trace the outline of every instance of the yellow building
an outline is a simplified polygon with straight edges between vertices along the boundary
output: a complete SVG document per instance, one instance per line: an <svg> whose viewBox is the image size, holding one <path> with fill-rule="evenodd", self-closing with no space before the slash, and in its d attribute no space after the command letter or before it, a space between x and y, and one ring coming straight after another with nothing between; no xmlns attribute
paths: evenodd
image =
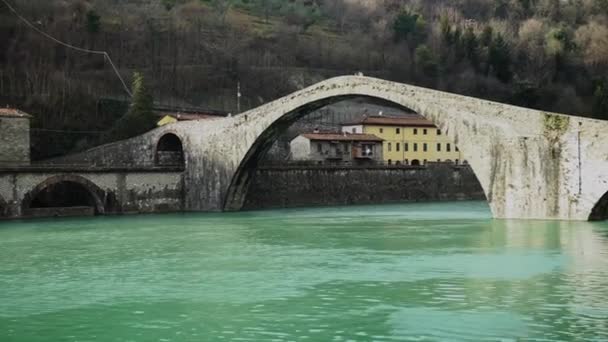
<svg viewBox="0 0 608 342"><path fill-rule="evenodd" d="M358 122L341 126L344 132L372 134L384 140L383 147L383 155L384 161L391 164L424 165L428 162L451 162L457 164L465 163L460 152L453 142L430 121L418 116L402 117L369 116Z"/></svg>

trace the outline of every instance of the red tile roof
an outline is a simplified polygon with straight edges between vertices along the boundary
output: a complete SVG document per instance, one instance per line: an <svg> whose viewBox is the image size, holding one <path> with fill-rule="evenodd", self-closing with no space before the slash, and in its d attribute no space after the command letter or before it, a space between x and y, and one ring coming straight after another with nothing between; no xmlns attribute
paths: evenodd
<svg viewBox="0 0 608 342"><path fill-rule="evenodd" d="M346 133L306 133L301 135L311 140L337 141L365 141L382 142L382 139L372 134Z"/></svg>
<svg viewBox="0 0 608 342"><path fill-rule="evenodd" d="M0 108L0 117L14 117L25 118L29 118L32 116L15 108Z"/></svg>
<svg viewBox="0 0 608 342"><path fill-rule="evenodd" d="M399 126L428 127L436 127L432 122L420 116L414 117L396 117L374 116L370 116L364 118L356 123L346 124L344 125L376 125Z"/></svg>

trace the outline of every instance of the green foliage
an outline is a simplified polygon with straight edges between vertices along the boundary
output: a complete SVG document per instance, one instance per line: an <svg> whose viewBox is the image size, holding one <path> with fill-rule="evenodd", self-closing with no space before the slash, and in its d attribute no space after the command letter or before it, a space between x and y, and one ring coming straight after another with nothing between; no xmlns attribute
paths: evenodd
<svg viewBox="0 0 608 342"><path fill-rule="evenodd" d="M466 58L471 62L473 66L477 69L479 65L479 44L476 36L474 32L472 27L468 27L465 32L462 38L462 44Z"/></svg>
<svg viewBox="0 0 608 342"><path fill-rule="evenodd" d="M294 2L283 7L282 9L283 15L287 22L289 24L301 27L303 32L305 31L320 19L320 12L318 6L306 6L300 2Z"/></svg>
<svg viewBox="0 0 608 342"><path fill-rule="evenodd" d="M537 86L529 82L525 81L521 81L514 84L514 94L513 98L512 103L521 106L531 108L535 108L540 98L539 90Z"/></svg>
<svg viewBox="0 0 608 342"><path fill-rule="evenodd" d="M594 3L597 10L602 13L607 14L608 14L608 0L594 0Z"/></svg>
<svg viewBox="0 0 608 342"><path fill-rule="evenodd" d="M396 18L393 24L393 32L396 41L408 40L413 42L417 46L425 37L426 33L425 29L426 23L422 15L403 10Z"/></svg>
<svg viewBox="0 0 608 342"><path fill-rule="evenodd" d="M511 64L511 57L509 47L504 39L499 33L493 40L489 48L488 65L495 76L500 80L504 82L508 82L512 79Z"/></svg>
<svg viewBox="0 0 608 342"><path fill-rule="evenodd" d="M176 0L161 0L162 5L164 6L167 11L170 11L176 4Z"/></svg>
<svg viewBox="0 0 608 342"><path fill-rule="evenodd" d="M593 97L593 101L592 114L594 118L608 120L608 80L606 77L595 82Z"/></svg>
<svg viewBox="0 0 608 342"><path fill-rule="evenodd" d="M570 123L570 117L566 116L546 113L544 115L544 123L543 121L544 127L545 135L550 138L554 139L558 138L566 132Z"/></svg>
<svg viewBox="0 0 608 342"><path fill-rule="evenodd" d="M101 17L97 13L95 10L88 10L86 14L86 29L88 33L94 34L98 33L100 30L101 23L100 21Z"/></svg>
<svg viewBox="0 0 608 342"><path fill-rule="evenodd" d="M494 3L494 16L498 18L504 19L508 17L509 12L510 8L508 0L495 0Z"/></svg>
<svg viewBox="0 0 608 342"><path fill-rule="evenodd" d="M491 26L488 25L484 27L484 28L481 35L480 40L481 45L486 47L490 46L491 43L493 39L493 30Z"/></svg>
<svg viewBox="0 0 608 342"><path fill-rule="evenodd" d="M415 53L415 62L418 67L422 70L424 75L432 78L437 77L438 71L438 64L436 56L433 53L426 45L421 45L416 48Z"/></svg>
<svg viewBox="0 0 608 342"><path fill-rule="evenodd" d="M127 113L117 121L110 133L111 140L119 140L129 138L146 132L155 126L156 119L152 111L153 105L153 100L146 86L143 75L136 71L133 76L132 91L133 95L131 104Z"/></svg>

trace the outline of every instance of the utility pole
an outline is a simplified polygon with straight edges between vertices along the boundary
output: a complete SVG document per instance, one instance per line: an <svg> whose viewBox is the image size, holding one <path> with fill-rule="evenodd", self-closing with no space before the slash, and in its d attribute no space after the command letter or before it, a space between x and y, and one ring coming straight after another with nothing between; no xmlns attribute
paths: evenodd
<svg viewBox="0 0 608 342"><path fill-rule="evenodd" d="M241 106L240 102L242 94L241 95L240 86L240 81L238 81L237 84L237 114L241 112Z"/></svg>

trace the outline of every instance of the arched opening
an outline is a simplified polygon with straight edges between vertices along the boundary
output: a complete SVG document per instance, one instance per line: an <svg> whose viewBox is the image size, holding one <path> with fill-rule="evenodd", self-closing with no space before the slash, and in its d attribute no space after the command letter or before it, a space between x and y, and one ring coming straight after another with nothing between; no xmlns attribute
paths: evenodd
<svg viewBox="0 0 608 342"><path fill-rule="evenodd" d="M62 216L89 216L104 213L105 209L101 198L105 198L104 192L94 184L86 179L78 176L65 175L53 177L40 184L26 195L23 201L22 209L24 216L35 217Z"/></svg>
<svg viewBox="0 0 608 342"><path fill-rule="evenodd" d="M183 146L180 138L176 135L172 133L169 133L162 136L159 140L157 144L155 156L155 165L160 166L184 166L184 159Z"/></svg>
<svg viewBox="0 0 608 342"><path fill-rule="evenodd" d="M358 94L329 97L310 102L283 114L261 132L250 146L235 172L223 197L223 209L227 211L240 210L244 205L250 185L267 153L280 136L289 129L295 122L311 113L329 105L348 100L363 99L368 103L397 109L420 115L424 113L416 113L416 108L411 109L395 102L373 96ZM393 165L395 160L404 160L408 153L431 153L435 152L434 148L428 148L422 141L418 143L411 142L406 146L406 141L400 142L400 149L389 147L388 143L384 143L384 152L392 152L399 155L389 156L384 154L383 163ZM438 127L432 121L429 126L421 126L427 128L411 128L420 134L410 133L421 138L429 138L429 131L440 137L445 136L446 140L455 135L457 140L458 135L445 134L449 130L445 127ZM318 144L312 142L306 151L311 154L316 153L320 156L327 154L324 148L319 148ZM376 129L377 134L397 132L395 126L391 128L380 128ZM408 158L413 161L409 165L421 165L420 158ZM442 146L442 151L450 151L445 143ZM450 141L448 145L455 146L458 141ZM352 127L342 127L349 132L352 132ZM477 188L482 186L477 182ZM379 116L384 115L381 111ZM452 148L452 152L456 149Z"/></svg>
<svg viewBox="0 0 608 342"><path fill-rule="evenodd" d="M589 217L589 221L597 221L608 220L608 193L604 194L596 204L593 209Z"/></svg>
<svg viewBox="0 0 608 342"><path fill-rule="evenodd" d="M1 196L0 199L0 218L3 218L8 216L8 206L7 204Z"/></svg>

